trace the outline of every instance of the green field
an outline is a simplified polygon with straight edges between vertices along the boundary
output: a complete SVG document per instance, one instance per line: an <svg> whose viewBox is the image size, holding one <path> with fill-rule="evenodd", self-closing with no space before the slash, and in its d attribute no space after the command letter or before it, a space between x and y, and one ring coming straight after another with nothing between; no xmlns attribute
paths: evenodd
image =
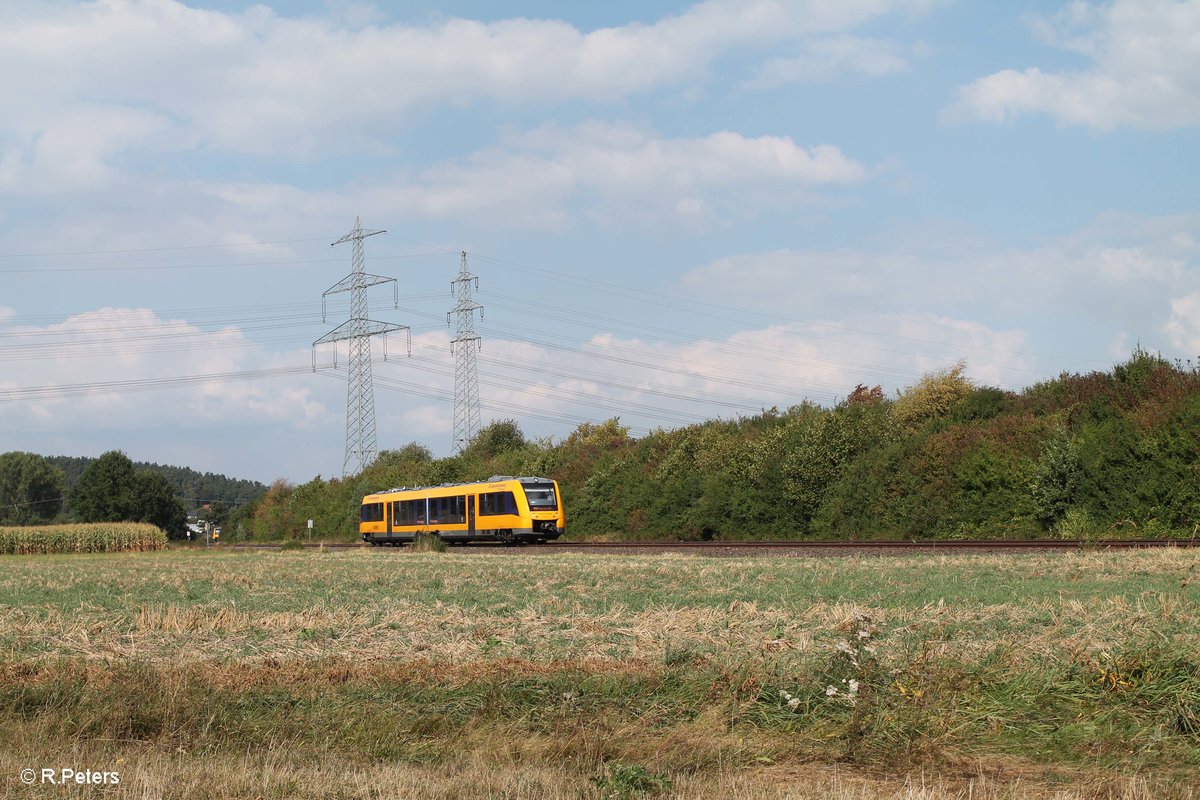
<svg viewBox="0 0 1200 800"><path fill-rule="evenodd" d="M0 796L207 797L648 797L1200 798L1200 552L1183 550L1027 555L716 559L693 557L374 551L234 552L172 550L159 553L0 557ZM119 786L25 787L17 777L23 768L119 771Z"/></svg>

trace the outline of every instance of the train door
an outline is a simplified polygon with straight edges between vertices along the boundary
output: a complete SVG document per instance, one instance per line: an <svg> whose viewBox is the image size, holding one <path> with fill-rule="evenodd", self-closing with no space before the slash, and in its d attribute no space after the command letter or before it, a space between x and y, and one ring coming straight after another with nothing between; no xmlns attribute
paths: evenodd
<svg viewBox="0 0 1200 800"><path fill-rule="evenodd" d="M467 525L468 535L474 536L475 532L476 502L477 499L475 495L466 495L467 517Z"/></svg>

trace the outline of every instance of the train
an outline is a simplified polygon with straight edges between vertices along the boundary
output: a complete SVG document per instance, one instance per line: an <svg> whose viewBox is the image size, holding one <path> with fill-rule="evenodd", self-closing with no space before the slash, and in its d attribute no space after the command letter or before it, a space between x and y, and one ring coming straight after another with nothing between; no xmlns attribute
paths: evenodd
<svg viewBox="0 0 1200 800"><path fill-rule="evenodd" d="M565 514L557 480L539 477L494 476L485 481L469 483L448 483L435 486L401 487L364 496L361 504L359 529L362 541L374 545L391 545L413 542L419 534L433 534L448 543L464 543L485 541L518 544L544 543L559 538L565 531Z"/></svg>

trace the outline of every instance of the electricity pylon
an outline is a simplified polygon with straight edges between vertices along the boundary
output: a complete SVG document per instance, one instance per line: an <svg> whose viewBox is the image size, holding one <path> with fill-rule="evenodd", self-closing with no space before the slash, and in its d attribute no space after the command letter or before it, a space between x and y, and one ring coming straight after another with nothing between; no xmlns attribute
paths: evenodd
<svg viewBox="0 0 1200 800"><path fill-rule="evenodd" d="M363 239L386 231L380 230L364 230L357 216L354 229L330 245L334 246L352 241L352 272L322 294L323 321L325 314L325 300L330 294L350 292L350 319L313 343L314 348L321 344L349 340L349 352L345 446L343 477L356 473L373 461L377 451L370 337L401 330L409 331L409 327L368 319L367 288L384 283L396 283L394 278L365 273L363 269L365 261ZM394 286L395 304L398 308L398 288Z"/></svg>
<svg viewBox="0 0 1200 800"><path fill-rule="evenodd" d="M455 338L451 342L451 348L456 357L453 439L454 452L461 453L480 429L481 421L476 352L481 346L481 339L474 331L474 311L479 309L481 318L483 306L473 301L472 290L478 288L478 277L468 272L466 251L462 251L459 276L451 283L451 293L457 297L457 303L447 314L447 326L452 315L457 315L457 329Z"/></svg>

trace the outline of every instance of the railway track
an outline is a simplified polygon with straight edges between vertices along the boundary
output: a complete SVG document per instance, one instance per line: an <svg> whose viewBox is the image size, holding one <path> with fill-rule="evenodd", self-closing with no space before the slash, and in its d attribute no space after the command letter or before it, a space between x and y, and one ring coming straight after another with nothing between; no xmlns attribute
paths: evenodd
<svg viewBox="0 0 1200 800"><path fill-rule="evenodd" d="M497 543L477 543L452 547L455 552L491 552L512 554L547 552L684 552L707 555L757 554L768 555L828 555L837 553L896 554L912 552L999 552L1145 549L1167 547L1200 548L1200 539L1179 540L1141 539L1073 540L911 540L871 541L821 540L787 541L646 541L606 542L568 541L526 546L510 546ZM334 543L303 543L304 548L371 549L368 545L357 542L338 542ZM278 544L236 544L224 546L232 549L280 549Z"/></svg>

